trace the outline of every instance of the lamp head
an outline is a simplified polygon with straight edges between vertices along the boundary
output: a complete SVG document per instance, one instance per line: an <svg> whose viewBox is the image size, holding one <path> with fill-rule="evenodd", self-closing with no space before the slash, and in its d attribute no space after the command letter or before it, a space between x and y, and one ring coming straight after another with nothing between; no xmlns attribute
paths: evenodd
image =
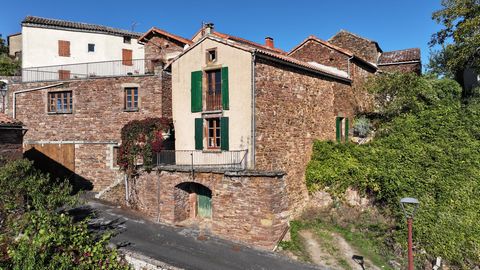
<svg viewBox="0 0 480 270"><path fill-rule="evenodd" d="M362 265L364 264L364 260L363 256L355 255L353 255L352 258L357 264Z"/></svg>
<svg viewBox="0 0 480 270"><path fill-rule="evenodd" d="M419 201L415 198L405 197L407 198L402 198L400 201L401 206L405 216L407 219L412 218L412 220L414 216L416 211L417 210L419 205Z"/></svg>

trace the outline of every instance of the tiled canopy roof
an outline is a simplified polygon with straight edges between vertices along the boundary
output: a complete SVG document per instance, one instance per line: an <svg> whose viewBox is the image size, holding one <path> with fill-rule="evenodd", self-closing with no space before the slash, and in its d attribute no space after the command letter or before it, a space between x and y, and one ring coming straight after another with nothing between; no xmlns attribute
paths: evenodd
<svg viewBox="0 0 480 270"><path fill-rule="evenodd" d="M15 119L14 119L3 113L0 113L0 126L21 126L22 124L23 123L19 121Z"/></svg>
<svg viewBox="0 0 480 270"><path fill-rule="evenodd" d="M27 26L34 26L46 28L59 29L70 29L88 32L102 33L106 34L124 36L128 36L136 38L141 37L142 33L133 32L121 29L104 26L85 23L75 22L56 19L52 19L32 16L28 16L22 21L22 25Z"/></svg>
<svg viewBox="0 0 480 270"><path fill-rule="evenodd" d="M145 41L145 40L148 35L156 33L170 38L178 41L184 44L191 44L192 42L192 41L186 38L181 37L177 35L173 34L161 29L154 27L150 28L149 30L138 39L141 41Z"/></svg>
<svg viewBox="0 0 480 270"><path fill-rule="evenodd" d="M420 61L420 49L418 48L410 48L412 49L407 49L394 51L386 52L382 53L378 61L379 65L406 62L413 62Z"/></svg>

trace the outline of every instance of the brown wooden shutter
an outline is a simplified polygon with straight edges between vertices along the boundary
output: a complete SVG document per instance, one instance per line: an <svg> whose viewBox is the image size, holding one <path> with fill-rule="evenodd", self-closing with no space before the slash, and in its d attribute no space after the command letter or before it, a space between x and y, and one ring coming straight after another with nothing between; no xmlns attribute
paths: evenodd
<svg viewBox="0 0 480 270"><path fill-rule="evenodd" d="M131 66L133 65L132 58L132 50L126 49L122 49L122 64L127 66Z"/></svg>
<svg viewBox="0 0 480 270"><path fill-rule="evenodd" d="M70 78L70 74L71 74L70 70L58 70L59 80L69 80Z"/></svg>
<svg viewBox="0 0 480 270"><path fill-rule="evenodd" d="M58 42L59 56L68 57L70 57L70 41L60 40L58 40Z"/></svg>

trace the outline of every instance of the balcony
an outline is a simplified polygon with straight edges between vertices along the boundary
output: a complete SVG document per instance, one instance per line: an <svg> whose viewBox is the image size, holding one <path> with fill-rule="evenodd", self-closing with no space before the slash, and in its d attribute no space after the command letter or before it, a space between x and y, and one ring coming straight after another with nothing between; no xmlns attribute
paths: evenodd
<svg viewBox="0 0 480 270"><path fill-rule="evenodd" d="M83 79L101 77L130 76L153 74L154 72L154 64L152 60L144 59L134 59L126 61L122 60L94 62L71 64L47 66L35 67L31 67L22 69L22 82L32 82L55 81L62 80Z"/></svg>
<svg viewBox="0 0 480 270"><path fill-rule="evenodd" d="M221 94L218 93L214 94L207 92L206 99L206 107L207 111L211 111L222 110L222 98Z"/></svg>
<svg viewBox="0 0 480 270"><path fill-rule="evenodd" d="M207 170L218 170L241 171L246 169L247 150L221 151L210 152L199 150L163 150L157 154L156 161L157 166L161 168L169 168L174 169L176 168L188 170L196 170L200 169Z"/></svg>

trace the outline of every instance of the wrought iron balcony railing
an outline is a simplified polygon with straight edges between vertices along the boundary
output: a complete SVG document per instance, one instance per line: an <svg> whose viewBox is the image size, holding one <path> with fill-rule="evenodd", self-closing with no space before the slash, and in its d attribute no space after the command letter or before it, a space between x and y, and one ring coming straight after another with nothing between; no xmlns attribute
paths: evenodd
<svg viewBox="0 0 480 270"><path fill-rule="evenodd" d="M162 150L156 155L157 160L156 164L160 167L174 167L186 169L212 169L225 170L240 171L246 169L247 150L221 151L212 152L199 150Z"/></svg>
<svg viewBox="0 0 480 270"><path fill-rule="evenodd" d="M154 64L152 60L144 59L134 59L130 60L122 60L93 62L59 65L22 68L22 81L25 82L53 81L61 80L82 79L97 77L131 76L136 75L154 74Z"/></svg>

